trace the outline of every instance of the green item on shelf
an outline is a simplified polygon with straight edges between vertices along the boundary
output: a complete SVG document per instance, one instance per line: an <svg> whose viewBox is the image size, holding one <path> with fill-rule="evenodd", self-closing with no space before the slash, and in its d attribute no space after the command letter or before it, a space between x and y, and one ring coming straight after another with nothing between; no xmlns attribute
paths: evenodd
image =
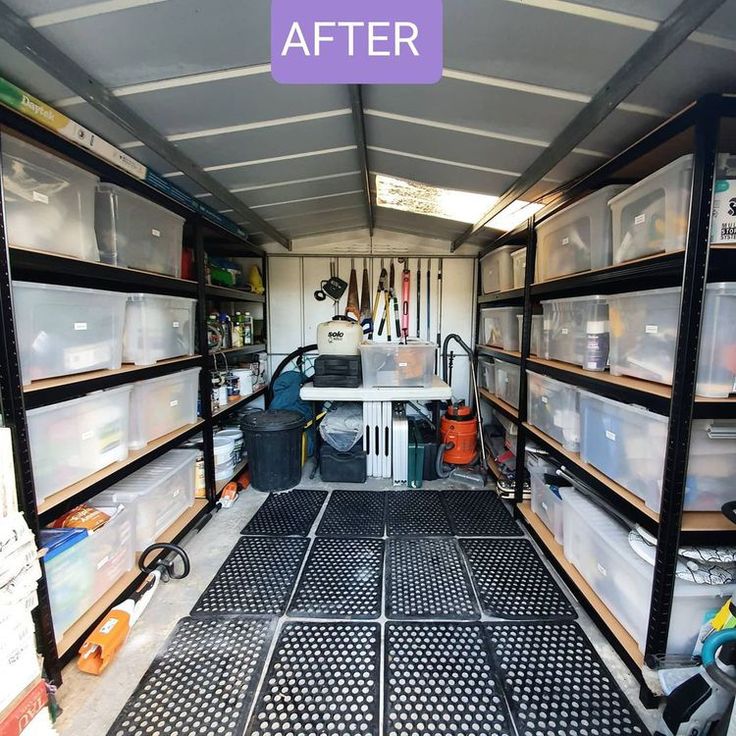
<svg viewBox="0 0 736 736"><path fill-rule="evenodd" d="M424 458L425 450L424 443L421 432L416 422L409 421L409 428L408 457L408 477L407 479L409 488L422 488L424 471Z"/></svg>
<svg viewBox="0 0 736 736"><path fill-rule="evenodd" d="M232 270L220 267L210 263L210 279L212 284L225 287L234 287L236 284L236 280L235 275Z"/></svg>

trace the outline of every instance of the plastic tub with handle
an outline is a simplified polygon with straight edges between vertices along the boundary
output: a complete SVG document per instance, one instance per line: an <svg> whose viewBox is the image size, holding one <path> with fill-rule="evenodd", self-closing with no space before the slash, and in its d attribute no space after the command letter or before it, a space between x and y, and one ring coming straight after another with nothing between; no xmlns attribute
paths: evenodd
<svg viewBox="0 0 736 736"><path fill-rule="evenodd" d="M577 452L580 444L580 420L578 398L578 391L576 387L527 370L527 397L528 419L531 424L563 445L568 450Z"/></svg>

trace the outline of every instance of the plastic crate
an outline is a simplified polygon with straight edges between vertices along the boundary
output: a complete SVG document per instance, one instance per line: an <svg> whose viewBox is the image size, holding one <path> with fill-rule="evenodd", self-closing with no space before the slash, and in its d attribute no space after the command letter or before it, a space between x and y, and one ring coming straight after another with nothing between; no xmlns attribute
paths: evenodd
<svg viewBox="0 0 736 736"><path fill-rule="evenodd" d="M197 419L197 404L199 368L188 370L138 382L132 385L130 427L130 449L140 449L150 442L179 428L194 423Z"/></svg>
<svg viewBox="0 0 736 736"><path fill-rule="evenodd" d="M638 555L629 544L629 531L595 504L573 491L567 490L563 504L565 557L575 566L612 613L637 642L639 648L643 653L647 634L653 577L653 566ZM711 611L719 608L736 589L736 585L706 585L676 578L667 649L667 655L691 655L701 626Z"/></svg>
<svg viewBox="0 0 736 736"><path fill-rule="evenodd" d="M578 389L573 386L527 370L527 389L528 419L531 424L560 443L568 450L577 452L580 444L580 420L578 400Z"/></svg>
<svg viewBox="0 0 736 736"><path fill-rule="evenodd" d="M49 559L44 564L56 641L60 640L68 629L115 584L120 577L132 569L134 562L134 535L132 514L122 506L115 514L116 508L98 507L107 513L115 515L100 529Z"/></svg>
<svg viewBox="0 0 736 736"><path fill-rule="evenodd" d="M499 347L505 350L515 351L519 349L519 336L517 318L524 310L520 307L491 307L481 309L481 341L486 345Z"/></svg>
<svg viewBox="0 0 736 736"><path fill-rule="evenodd" d="M406 344L392 343L364 343L359 346L364 388L381 387L430 387L434 376L434 366L437 347L434 343L411 341Z"/></svg>
<svg viewBox="0 0 736 736"><path fill-rule="evenodd" d="M189 508L193 505L195 496L195 465L199 451L176 449L163 455L95 497L91 502L94 507L124 505L132 516L134 533L134 550L140 552L150 545Z"/></svg>
<svg viewBox="0 0 736 736"><path fill-rule="evenodd" d="M29 410L26 412L36 497L39 504L50 495L90 475L115 462L125 460L128 455L129 427L129 414L131 386L126 385L113 389L96 392L64 402Z"/></svg>
<svg viewBox="0 0 736 736"><path fill-rule="evenodd" d="M530 355L534 355L543 358L547 358L547 351L545 345L544 322L543 315L532 315L532 325L530 347ZM518 333L519 347L522 343L523 314L517 315L518 325Z"/></svg>
<svg viewBox="0 0 736 736"><path fill-rule="evenodd" d="M736 283L712 283L707 285L705 297L699 351L699 362L696 391L701 396L723 398L734 392L736 377L736 362L733 357L736 350Z"/></svg>
<svg viewBox="0 0 736 736"><path fill-rule="evenodd" d="M513 271L513 288L523 288L525 284L526 254L526 248L523 248L512 253L511 255Z"/></svg>
<svg viewBox="0 0 736 736"><path fill-rule="evenodd" d="M514 288L514 282L513 267L511 255L520 249L520 246L510 245L495 249L480 260L482 290L485 295Z"/></svg>
<svg viewBox="0 0 736 736"><path fill-rule="evenodd" d="M121 365L123 325L126 295L115 292L15 281L13 285L14 312L23 383L28 384L35 380L105 369L118 369Z"/></svg>
<svg viewBox="0 0 736 736"><path fill-rule="evenodd" d="M518 410L519 404L520 365L498 359L494 361L495 377L495 395Z"/></svg>
<svg viewBox="0 0 736 736"><path fill-rule="evenodd" d="M149 365L161 360L194 354L195 312L196 300L186 298L148 294L130 294L126 304L122 362L140 365Z"/></svg>
<svg viewBox="0 0 736 736"><path fill-rule="evenodd" d="M543 328L546 341L546 358L576 364L589 370L604 370L608 361L608 317L607 296L584 296L580 297L542 301L543 313ZM603 348L595 361L586 361L586 347L588 333L602 334L604 339L600 341Z"/></svg>
<svg viewBox="0 0 736 736"><path fill-rule="evenodd" d="M555 470L554 466L547 462L541 457L534 453L526 452L526 464L530 475L531 503L531 509L543 523L552 533L559 544L564 544L564 527L563 508L565 489L552 490L545 481L544 474L554 474Z"/></svg>
<svg viewBox="0 0 736 736"><path fill-rule="evenodd" d="M97 262L99 257L94 225L95 187L99 180L97 176L42 149L12 136L1 134L3 190L7 241L10 246L27 248Z"/></svg>
<svg viewBox="0 0 736 736"><path fill-rule="evenodd" d="M536 281L541 282L567 275L603 268L611 264L612 252L611 217L608 202L614 195L623 190L624 186L614 185L601 189L542 222L537 229Z"/></svg>
<svg viewBox="0 0 736 736"><path fill-rule="evenodd" d="M485 389L491 393L495 393L495 370L493 361L482 357L478 359L477 374L479 388Z"/></svg>
<svg viewBox="0 0 736 736"><path fill-rule="evenodd" d="M609 203L612 212L613 232L613 263L616 264L664 252L683 250L687 241L688 222L693 176L693 155L684 155L611 199Z"/></svg>
<svg viewBox="0 0 736 736"><path fill-rule="evenodd" d="M118 266L163 274L178 278L181 274L182 240L184 219L165 208L114 184L99 183L96 190L95 226L101 259L106 263Z"/></svg>
<svg viewBox="0 0 736 736"><path fill-rule="evenodd" d="M583 459L644 500L649 507L656 511L660 510L668 418L637 406L622 403L580 390L581 440L580 454ZM725 502L734 499L732 478L736 475L736 423L732 420L694 420L692 425L689 460L685 496L685 509L692 511L718 511Z"/></svg>

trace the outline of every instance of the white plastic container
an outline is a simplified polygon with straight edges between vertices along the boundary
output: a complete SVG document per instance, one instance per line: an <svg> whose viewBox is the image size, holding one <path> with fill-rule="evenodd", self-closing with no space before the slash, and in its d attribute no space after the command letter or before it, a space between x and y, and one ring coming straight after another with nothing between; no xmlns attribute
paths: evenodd
<svg viewBox="0 0 736 736"><path fill-rule="evenodd" d="M609 297L609 311L611 334L610 366L612 375L629 375L670 385L673 377L681 289L677 286L673 288L634 292ZM733 347L736 343L736 283L711 283L706 288L700 344L698 378L696 392L700 395L723 399L733 392L736 371L733 359Z"/></svg>
<svg viewBox="0 0 736 736"><path fill-rule="evenodd" d="M161 360L194 354L195 299L149 294L130 294L126 303L123 345L123 362L139 365L149 365Z"/></svg>
<svg viewBox="0 0 736 736"><path fill-rule="evenodd" d="M124 505L133 520L134 538L134 550L140 552L150 545L194 503L195 493L195 465L198 454L197 450L176 449L163 455L95 497L91 502L94 507Z"/></svg>
<svg viewBox="0 0 736 736"><path fill-rule="evenodd" d="M132 385L130 424L130 449L140 449L150 442L179 428L195 422L197 418L197 404L199 368L187 370L138 382Z"/></svg>
<svg viewBox="0 0 736 736"><path fill-rule="evenodd" d="M530 355L546 358L544 327L544 320L543 315L536 314L532 316L532 325L530 347ZM517 315L518 325L518 333L519 347L522 343L523 314Z"/></svg>
<svg viewBox="0 0 736 736"><path fill-rule="evenodd" d="M252 369L234 368L232 370L233 375L239 379L240 391L240 396L246 396L252 394L254 389L254 378Z"/></svg>
<svg viewBox="0 0 736 736"><path fill-rule="evenodd" d="M359 346L363 339L363 330L361 324L343 316L339 315L329 321L321 323L317 326L317 339L318 351L320 355L358 355Z"/></svg>
<svg viewBox="0 0 736 736"><path fill-rule="evenodd" d="M581 441L580 457L644 500L650 508L659 512L661 500L668 418L640 407L622 403L580 390ZM734 499L733 479L736 475L736 422L732 420L694 420L692 428L685 498L685 511L718 511L725 502Z"/></svg>
<svg viewBox="0 0 736 736"><path fill-rule="evenodd" d="M232 458L234 463L239 463L242 459L244 450L243 433L241 429L237 428L228 428L215 432L214 439L229 440L233 442ZM216 463L217 465L217 458L215 458Z"/></svg>
<svg viewBox="0 0 736 736"><path fill-rule="evenodd" d="M685 155L670 163L611 199L609 203L612 212L613 230L613 263L615 264L664 252L683 250L686 244L693 175L693 155Z"/></svg>
<svg viewBox="0 0 736 736"><path fill-rule="evenodd" d="M235 441L234 437L224 436L217 432L213 440L213 445L214 461L215 465L221 465L232 462L235 448Z"/></svg>
<svg viewBox="0 0 736 736"><path fill-rule="evenodd" d="M486 294L507 290L514 288L514 280L512 260L511 255L520 249L520 246L510 245L495 249L480 260L482 292Z"/></svg>
<svg viewBox="0 0 736 736"><path fill-rule="evenodd" d="M408 341L408 344L390 343L364 343L359 346L361 356L363 388L379 387L430 387L434 376L434 365L437 346L433 343L418 341Z"/></svg>
<svg viewBox="0 0 736 736"><path fill-rule="evenodd" d="M499 347L505 350L515 351L519 349L519 335L517 318L524 310L520 307L490 307L481 309L481 341L486 345Z"/></svg>
<svg viewBox="0 0 736 736"><path fill-rule="evenodd" d="M523 288L525 284L526 252L526 248L519 249L511 254L513 270L513 288Z"/></svg>
<svg viewBox="0 0 736 736"><path fill-rule="evenodd" d="M610 265L612 256L611 219L608 202L613 196L625 188L619 185L612 185L599 190L543 221L537 229L536 281L541 282L567 275L603 268Z"/></svg>
<svg viewBox="0 0 736 736"><path fill-rule="evenodd" d="M516 449L516 440L518 433L518 428L516 424L498 411L492 410L493 415L495 418L503 428L505 433L505 447L515 453Z"/></svg>
<svg viewBox="0 0 736 736"><path fill-rule="evenodd" d="M520 366L516 364L501 360L496 359L494 363L495 373L495 395L518 410L519 405L519 396Z"/></svg>
<svg viewBox="0 0 736 736"><path fill-rule="evenodd" d="M64 402L29 410L26 412L36 496L38 504L52 494L115 462L125 460L128 455L129 429L129 414L131 386L127 385L118 388L96 392Z"/></svg>
<svg viewBox="0 0 736 736"><path fill-rule="evenodd" d="M485 389L491 393L495 393L495 370L493 361L479 357L478 364L478 379L479 387Z"/></svg>
<svg viewBox="0 0 736 736"><path fill-rule="evenodd" d="M100 183L96 187L95 226L101 259L106 263L123 267L158 273L178 278L181 274L182 242L184 219L165 208L114 184Z"/></svg>
<svg viewBox="0 0 736 736"><path fill-rule="evenodd" d="M645 645L653 580L653 566L636 554L628 542L628 530L596 505L575 492L567 490L563 504L565 557L574 565L613 614L634 638L643 653ZM667 650L668 655L691 655L700 628L711 611L719 608L736 589L736 585L713 586L677 579L675 584Z"/></svg>
<svg viewBox="0 0 736 736"><path fill-rule="evenodd" d="M547 358L575 364L590 370L604 370L608 361L608 319L607 296L584 296L580 297L552 300L541 302L543 309L543 328L546 341ZM601 338L598 342L601 347L597 355L589 354L590 360L586 360L588 333Z"/></svg>
<svg viewBox="0 0 736 736"><path fill-rule="evenodd" d="M123 325L126 295L115 292L14 281L13 286L14 311L23 383L27 385L34 380L106 369L118 369L121 365Z"/></svg>
<svg viewBox="0 0 736 736"><path fill-rule="evenodd" d="M11 136L2 133L2 171L8 245L53 253L96 262L99 258L94 226L95 187L99 180L97 176L42 149Z"/></svg>
<svg viewBox="0 0 736 736"><path fill-rule="evenodd" d="M99 507L106 513L115 515L100 529L45 562L45 568L56 640L60 640L68 628L92 606L122 575L131 570L134 563L134 539L133 518L130 512L122 506L117 512L114 507Z"/></svg>
<svg viewBox="0 0 736 736"><path fill-rule="evenodd" d="M562 507L564 502L564 490L553 491L545 481L544 474L554 474L554 467L537 454L526 452L526 463L530 476L531 498L531 506L532 510L552 533L559 544L564 542L564 528Z"/></svg>
<svg viewBox="0 0 736 736"><path fill-rule="evenodd" d="M527 385L528 419L531 424L560 443L568 450L577 452L580 444L580 419L578 401L578 389L573 386L527 370Z"/></svg>
<svg viewBox="0 0 736 736"><path fill-rule="evenodd" d="M234 463L230 462L215 467L215 481L230 480L235 472L235 468Z"/></svg>

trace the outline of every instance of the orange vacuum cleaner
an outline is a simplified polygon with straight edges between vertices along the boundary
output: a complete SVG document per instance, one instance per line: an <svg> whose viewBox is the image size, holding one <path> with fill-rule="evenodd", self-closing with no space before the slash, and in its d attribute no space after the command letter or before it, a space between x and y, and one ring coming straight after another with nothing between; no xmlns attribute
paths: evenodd
<svg viewBox="0 0 736 736"><path fill-rule="evenodd" d="M474 464L478 458L477 445L478 435L476 414L472 407L465 405L464 402L448 405L446 412L441 418L440 427L440 435L442 444L445 448L443 456L443 461L448 464L465 466Z"/></svg>

